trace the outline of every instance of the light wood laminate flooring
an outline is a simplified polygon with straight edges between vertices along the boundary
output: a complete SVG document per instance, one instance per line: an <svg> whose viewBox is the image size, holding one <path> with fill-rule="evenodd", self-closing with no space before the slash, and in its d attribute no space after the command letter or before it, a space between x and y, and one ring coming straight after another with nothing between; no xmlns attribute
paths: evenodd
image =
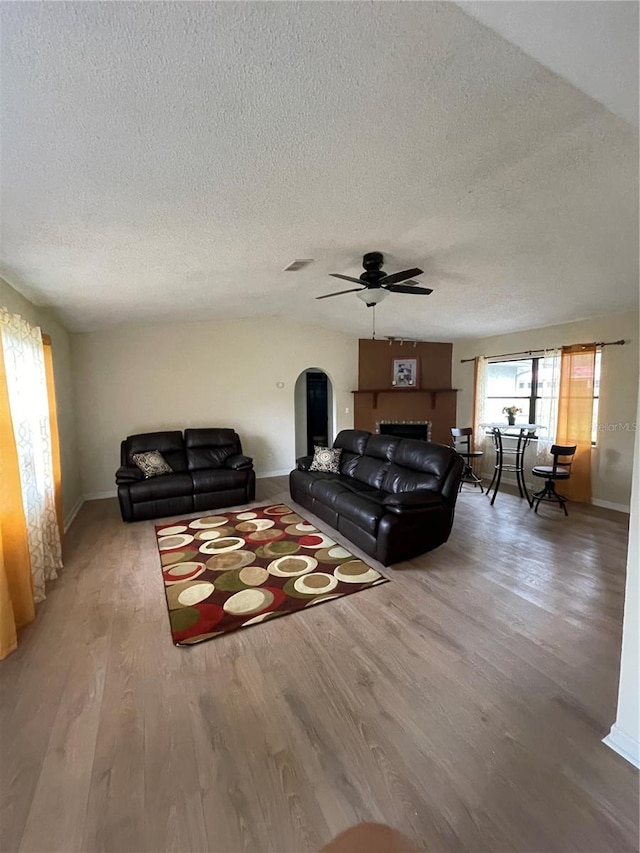
<svg viewBox="0 0 640 853"><path fill-rule="evenodd" d="M366 819L392 824L428 851L581 851L636 851L638 835L638 773L601 741L615 718L627 541L626 515L570 504L568 518L546 506L537 517L520 498L501 492L493 509L479 491L464 487L450 542L432 553L382 572L393 582L189 648L172 646L152 522L122 524L115 499L85 503L67 536L64 572L51 586L36 622L21 632L19 650L0 665L2 806L0 848L4 853L178 851L306 853L317 849L343 829ZM258 481L258 502L290 501L285 477Z"/></svg>

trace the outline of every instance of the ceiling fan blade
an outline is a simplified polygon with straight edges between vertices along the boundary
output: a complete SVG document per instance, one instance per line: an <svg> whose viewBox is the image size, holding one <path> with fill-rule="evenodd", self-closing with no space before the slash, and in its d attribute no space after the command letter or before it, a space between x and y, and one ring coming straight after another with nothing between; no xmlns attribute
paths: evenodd
<svg viewBox="0 0 640 853"><path fill-rule="evenodd" d="M385 285L388 284L395 284L417 276L423 274L423 270L417 268L413 268L388 275L378 283Z"/></svg>
<svg viewBox="0 0 640 853"><path fill-rule="evenodd" d="M343 280L361 284L361 285L365 285L360 279L340 274L329 274L330 276L338 278Z"/></svg>
<svg viewBox="0 0 640 853"><path fill-rule="evenodd" d="M382 285L384 289L394 293L399 293L423 295L429 295L434 291L429 288L396 284L392 284L390 285Z"/></svg>
<svg viewBox="0 0 640 853"><path fill-rule="evenodd" d="M323 295L315 298L318 299L323 299L331 297L338 295L360 291L367 288L360 287L362 288L354 288L337 292L332 293Z"/></svg>

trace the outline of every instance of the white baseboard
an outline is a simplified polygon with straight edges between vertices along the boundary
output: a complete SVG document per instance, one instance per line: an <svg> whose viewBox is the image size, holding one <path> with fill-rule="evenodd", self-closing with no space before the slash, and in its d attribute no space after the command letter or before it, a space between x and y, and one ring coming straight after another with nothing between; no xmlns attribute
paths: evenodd
<svg viewBox="0 0 640 853"><path fill-rule="evenodd" d="M71 510L67 517L64 520L64 532L67 532L83 504L85 499L84 498L80 498Z"/></svg>
<svg viewBox="0 0 640 853"><path fill-rule="evenodd" d="M261 479L271 477L284 476L290 474L291 468L287 469L279 470L257 473L256 474L256 479Z"/></svg>
<svg viewBox="0 0 640 853"><path fill-rule="evenodd" d="M628 505L592 498L591 500L591 504L600 507L609 509L627 514L630 514L630 506Z"/></svg>
<svg viewBox="0 0 640 853"><path fill-rule="evenodd" d="M630 514L630 505L607 501L595 498L592 498L590 502L592 505L628 514ZM512 475L508 474L502 476L502 482L517 488L517 483L516 478ZM537 490L540 486L540 482L535 482L525 481L527 488L530 492ZM493 475L493 470L482 473L483 483L487 486Z"/></svg>
<svg viewBox="0 0 640 853"><path fill-rule="evenodd" d="M116 489L88 494L84 496L84 500L97 500L109 498L117 497L117 490Z"/></svg>
<svg viewBox="0 0 640 853"><path fill-rule="evenodd" d="M505 484L517 490L518 488L518 484L515 476L508 474L504 474L501 478L501 486ZM531 493L539 488L539 483L525 480L525 484L528 491ZM483 482L483 486L488 487L493 475L493 471L486 474L482 473L481 476Z"/></svg>
<svg viewBox="0 0 640 853"><path fill-rule="evenodd" d="M624 732L614 724L611 729L610 733L603 739L604 743L640 770L640 742Z"/></svg>

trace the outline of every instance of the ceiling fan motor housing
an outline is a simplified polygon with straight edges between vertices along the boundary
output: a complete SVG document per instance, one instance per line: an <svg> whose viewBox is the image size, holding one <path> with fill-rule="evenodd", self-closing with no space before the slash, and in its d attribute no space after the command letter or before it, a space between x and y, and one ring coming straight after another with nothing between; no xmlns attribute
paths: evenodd
<svg viewBox="0 0 640 853"><path fill-rule="evenodd" d="M386 274L381 269L384 262L384 257L382 253L378 252L368 252L363 257L363 266L366 271L359 276L360 280L368 286L375 286L379 280L385 278Z"/></svg>

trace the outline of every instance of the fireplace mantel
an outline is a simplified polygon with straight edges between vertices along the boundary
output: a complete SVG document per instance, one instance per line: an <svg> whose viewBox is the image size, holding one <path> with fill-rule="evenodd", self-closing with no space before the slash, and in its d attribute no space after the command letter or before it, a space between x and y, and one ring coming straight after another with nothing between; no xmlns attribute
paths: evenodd
<svg viewBox="0 0 640 853"><path fill-rule="evenodd" d="M451 388L400 388L392 387L390 388L367 389L359 390L354 390L350 393L357 394L369 394L373 395L373 409L377 408L378 400L378 395L383 394L399 394L403 393L418 394L431 394L431 408L436 409L436 403L437 395L445 393L457 393L459 389Z"/></svg>

